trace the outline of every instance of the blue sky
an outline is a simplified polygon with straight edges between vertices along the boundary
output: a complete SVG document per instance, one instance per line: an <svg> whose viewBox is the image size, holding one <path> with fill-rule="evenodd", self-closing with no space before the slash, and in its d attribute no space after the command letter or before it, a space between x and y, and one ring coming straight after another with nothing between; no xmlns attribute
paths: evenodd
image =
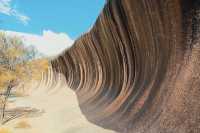
<svg viewBox="0 0 200 133"><path fill-rule="evenodd" d="M37 34L39 35L43 33L43 30L50 30L58 33L63 32L69 35L72 39L76 39L78 37L84 32L88 31L88 30L94 23L97 17L105 4L105 0L0 0L0 2L8 2L11 9L17 11L13 15L9 15L4 13L0 13L0 29L6 30L26 33Z"/></svg>
<svg viewBox="0 0 200 133"><path fill-rule="evenodd" d="M90 29L95 22L105 3L105 0L0 0L0 31L6 33L10 36L16 36L20 38L26 45L31 45L36 47L40 52L49 56L54 56L69 48L74 44L74 40L78 38L82 34Z"/></svg>

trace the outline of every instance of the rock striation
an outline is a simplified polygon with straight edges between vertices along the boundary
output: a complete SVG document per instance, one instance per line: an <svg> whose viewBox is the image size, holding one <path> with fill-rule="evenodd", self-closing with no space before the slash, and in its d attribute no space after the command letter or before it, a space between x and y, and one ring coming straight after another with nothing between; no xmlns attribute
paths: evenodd
<svg viewBox="0 0 200 133"><path fill-rule="evenodd" d="M80 107L83 113L89 121L105 128L114 130L121 133L196 133L200 132L200 46L199 38L200 34L200 0L108 0L92 29L76 40L74 45L52 61L52 67L54 72L62 73L66 78L68 86L76 92Z"/></svg>

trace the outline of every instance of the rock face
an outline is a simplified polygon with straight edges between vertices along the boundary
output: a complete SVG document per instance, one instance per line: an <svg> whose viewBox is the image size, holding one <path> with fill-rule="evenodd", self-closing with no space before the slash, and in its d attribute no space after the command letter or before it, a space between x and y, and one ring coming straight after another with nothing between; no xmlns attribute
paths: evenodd
<svg viewBox="0 0 200 133"><path fill-rule="evenodd" d="M76 92L81 110L89 121L105 128L111 129L121 133L200 133L200 45L199 41L200 25L200 0L109 0L90 32L83 35L75 42L74 46L52 61L52 65L54 72L59 72L65 75L68 85Z"/></svg>

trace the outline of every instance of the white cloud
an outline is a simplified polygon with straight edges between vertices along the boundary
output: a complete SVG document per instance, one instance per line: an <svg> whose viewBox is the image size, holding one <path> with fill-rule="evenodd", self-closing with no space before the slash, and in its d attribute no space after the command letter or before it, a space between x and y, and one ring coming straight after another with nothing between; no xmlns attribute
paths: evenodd
<svg viewBox="0 0 200 133"><path fill-rule="evenodd" d="M59 54L66 49L71 47L74 41L66 34L64 33L56 33L52 31L48 30L44 30L42 35L38 35L25 33L10 31L2 31L4 32L8 35L11 36L15 36L21 38L23 40L24 44L29 46L31 45L37 48L39 51L40 52L48 56L55 56Z"/></svg>
<svg viewBox="0 0 200 133"><path fill-rule="evenodd" d="M20 13L16 10L13 10L12 13L13 17L14 16L19 20L25 25L27 25L30 20L31 19L27 16Z"/></svg>
<svg viewBox="0 0 200 133"><path fill-rule="evenodd" d="M12 10L10 6L10 0L0 0L0 12L4 14L9 15L11 14L11 10Z"/></svg>
<svg viewBox="0 0 200 133"><path fill-rule="evenodd" d="M19 20L24 24L26 25L30 19L29 17L21 13L17 10L11 6L11 4L12 0L0 0L0 13L10 16L14 16L15 17Z"/></svg>

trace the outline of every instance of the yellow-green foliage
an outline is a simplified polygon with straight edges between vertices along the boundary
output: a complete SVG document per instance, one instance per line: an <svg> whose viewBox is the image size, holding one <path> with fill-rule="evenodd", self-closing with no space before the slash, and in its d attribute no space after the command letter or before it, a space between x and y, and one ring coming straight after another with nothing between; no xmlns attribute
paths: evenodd
<svg viewBox="0 0 200 133"><path fill-rule="evenodd" d="M43 72L47 70L48 68L48 60L44 58L43 59L39 58L35 58L36 52L38 51L36 51L24 46L21 40L15 37L9 37L2 33L0 33L0 90L2 90L6 89L8 85L10 85L11 82L15 84L16 85L20 83L24 83L29 81L32 80L40 80Z"/></svg>

